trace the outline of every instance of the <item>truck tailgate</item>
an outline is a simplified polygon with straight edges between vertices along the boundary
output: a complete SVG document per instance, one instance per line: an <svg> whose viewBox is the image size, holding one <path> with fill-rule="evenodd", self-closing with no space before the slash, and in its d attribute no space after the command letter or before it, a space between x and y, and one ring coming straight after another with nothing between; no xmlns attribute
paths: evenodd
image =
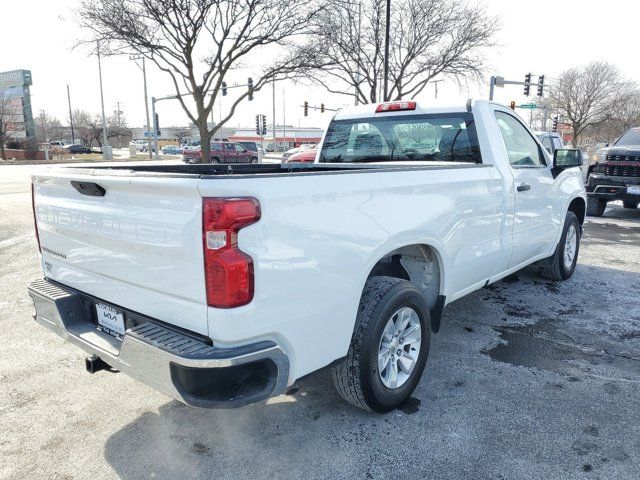
<svg viewBox="0 0 640 480"><path fill-rule="evenodd" d="M202 239L202 201L198 191L198 178L169 178L78 174L60 171L33 176L35 209L45 276L110 303L204 335L208 334ZM71 182L98 185L105 191L103 196L94 196L96 190L90 185L83 194Z"/></svg>

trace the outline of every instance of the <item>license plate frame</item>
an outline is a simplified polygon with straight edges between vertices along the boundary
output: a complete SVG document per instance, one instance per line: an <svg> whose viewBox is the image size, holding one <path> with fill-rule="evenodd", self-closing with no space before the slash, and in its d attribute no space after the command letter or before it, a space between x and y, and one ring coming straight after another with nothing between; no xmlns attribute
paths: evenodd
<svg viewBox="0 0 640 480"><path fill-rule="evenodd" d="M627 188L627 194L638 195L640 195L640 185L628 185Z"/></svg>
<svg viewBox="0 0 640 480"><path fill-rule="evenodd" d="M98 325L97 328L101 331L121 340L125 333L125 317L123 311L110 305L98 302L94 303L96 313L96 317Z"/></svg>

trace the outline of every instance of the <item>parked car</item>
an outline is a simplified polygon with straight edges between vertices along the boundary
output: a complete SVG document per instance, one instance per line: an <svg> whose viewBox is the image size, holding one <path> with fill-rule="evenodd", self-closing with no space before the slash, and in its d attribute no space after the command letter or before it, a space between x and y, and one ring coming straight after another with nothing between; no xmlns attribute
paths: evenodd
<svg viewBox="0 0 640 480"><path fill-rule="evenodd" d="M211 163L258 163L258 154L247 149L241 145L235 142L215 141L211 143ZM183 162L192 164L202 163L202 153L201 149L195 150L188 149L183 151Z"/></svg>
<svg viewBox="0 0 640 480"><path fill-rule="evenodd" d="M310 163L314 162L318 151L317 149L310 149L308 150L302 151L294 154L289 157L284 163Z"/></svg>
<svg viewBox="0 0 640 480"><path fill-rule="evenodd" d="M138 152L146 151L148 148L148 140L144 139L140 139L136 140L132 140L129 145L135 145L136 149L137 153Z"/></svg>
<svg viewBox="0 0 640 480"><path fill-rule="evenodd" d="M75 145L70 145L63 147L71 154L89 154L94 152L88 147L81 145L73 144Z"/></svg>
<svg viewBox="0 0 640 480"><path fill-rule="evenodd" d="M282 163L285 163L290 156L300 152L312 149L317 148L317 145L313 144L303 144L298 147L290 149L283 153L282 158Z"/></svg>
<svg viewBox="0 0 640 480"><path fill-rule="evenodd" d="M29 285L36 321L88 352L86 368L91 372L109 368L121 371L189 405L204 407L237 407L283 393L297 380L324 367L330 367L337 390L344 399L360 408L384 413L406 402L420 380L427 361L432 333L438 332L446 305L534 263L547 279L567 280L576 268L586 204L578 150L558 149L552 158L513 110L483 100L460 106L425 108L412 101L344 108L331 121L314 163L292 169L276 164L242 165L146 165L66 167L36 173L33 177L33 199L36 229L45 277ZM409 146L417 134L438 148L421 153ZM31 342L44 346L48 338L35 335Z"/></svg>
<svg viewBox="0 0 640 480"><path fill-rule="evenodd" d="M243 146L248 150L254 152L258 153L258 161L261 162L266 152L257 142L251 141L239 141L235 143L237 143Z"/></svg>
<svg viewBox="0 0 640 480"><path fill-rule="evenodd" d="M50 146L55 147L64 147L68 145L63 141L50 141L49 144Z"/></svg>
<svg viewBox="0 0 640 480"><path fill-rule="evenodd" d="M640 203L640 127L635 127L630 129L625 133L611 146L606 148L605 152L599 154L597 163L591 167L587 185L588 199L587 214L593 216L602 216L609 201L622 200L624 208L631 209L637 208Z"/></svg>
<svg viewBox="0 0 640 480"><path fill-rule="evenodd" d="M182 147L175 145L166 145L161 148L161 150L162 154L169 155L182 155L183 153L184 147Z"/></svg>

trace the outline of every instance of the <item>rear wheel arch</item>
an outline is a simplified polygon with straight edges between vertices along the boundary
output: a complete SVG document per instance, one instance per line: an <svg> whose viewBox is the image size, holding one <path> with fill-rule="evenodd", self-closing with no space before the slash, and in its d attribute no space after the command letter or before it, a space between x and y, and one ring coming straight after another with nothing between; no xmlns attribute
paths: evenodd
<svg viewBox="0 0 640 480"><path fill-rule="evenodd" d="M377 276L386 276L408 280L420 290L426 298L430 309L434 306L438 295L441 293L444 279L444 271L441 257L437 249L427 244L410 244L391 251L382 256L374 265L366 278Z"/></svg>

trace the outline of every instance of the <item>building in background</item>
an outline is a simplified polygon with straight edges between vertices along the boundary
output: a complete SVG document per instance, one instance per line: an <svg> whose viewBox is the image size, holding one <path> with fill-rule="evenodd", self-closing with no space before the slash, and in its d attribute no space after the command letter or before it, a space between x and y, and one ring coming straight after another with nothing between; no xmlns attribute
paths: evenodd
<svg viewBox="0 0 640 480"><path fill-rule="evenodd" d="M16 112L11 119L11 125L4 125L7 130L11 129L13 132L12 137L17 140L22 140L35 138L35 129L30 96L30 87L32 84L32 78L31 71L27 70L14 70L0 73L0 100L9 108Z"/></svg>
<svg viewBox="0 0 640 480"><path fill-rule="evenodd" d="M325 130L315 127L304 127L282 126L276 125L276 144L274 149L273 140L273 125L267 126L267 134L262 137L257 135L255 127L251 128L238 128L233 135L227 137L231 141L254 141L258 143L262 141L264 146L267 151L285 151L291 148L298 147L303 144L315 144L319 143Z"/></svg>

